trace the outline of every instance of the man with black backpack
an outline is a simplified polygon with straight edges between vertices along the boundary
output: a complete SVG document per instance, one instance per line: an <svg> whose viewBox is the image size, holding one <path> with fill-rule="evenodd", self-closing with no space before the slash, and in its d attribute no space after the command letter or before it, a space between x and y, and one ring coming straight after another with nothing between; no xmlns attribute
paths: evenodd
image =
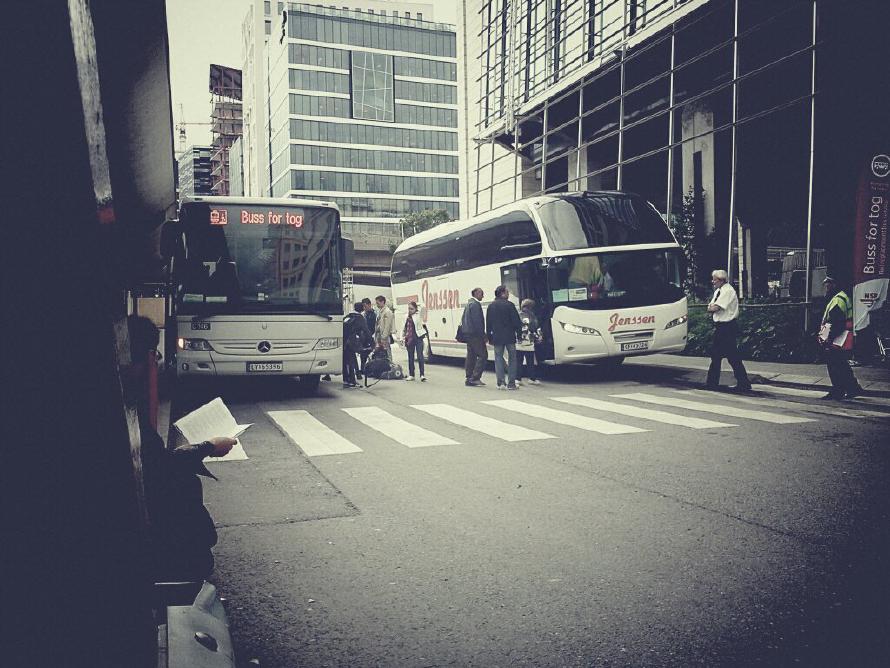
<svg viewBox="0 0 890 668"><path fill-rule="evenodd" d="M355 302L354 307L354 312L347 314L344 319L343 373L343 387L356 387L357 356L373 345L373 338L368 328L366 320L362 313L364 309L362 302Z"/></svg>

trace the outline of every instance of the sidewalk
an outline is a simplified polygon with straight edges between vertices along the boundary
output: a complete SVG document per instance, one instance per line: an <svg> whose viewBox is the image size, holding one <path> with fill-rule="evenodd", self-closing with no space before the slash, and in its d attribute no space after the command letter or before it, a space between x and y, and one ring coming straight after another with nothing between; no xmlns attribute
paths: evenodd
<svg viewBox="0 0 890 668"><path fill-rule="evenodd" d="M744 364L753 382L768 383L817 389L828 388L831 384L824 364L797 364L758 362L745 360ZM694 357L671 354L654 354L638 357L628 357L624 364L689 370L702 372L702 382L704 382L704 375L710 364L710 357ZM870 393L890 395L890 369L872 366L859 366L854 368L854 373L862 387ZM724 371L729 369L728 363L724 362L723 367Z"/></svg>

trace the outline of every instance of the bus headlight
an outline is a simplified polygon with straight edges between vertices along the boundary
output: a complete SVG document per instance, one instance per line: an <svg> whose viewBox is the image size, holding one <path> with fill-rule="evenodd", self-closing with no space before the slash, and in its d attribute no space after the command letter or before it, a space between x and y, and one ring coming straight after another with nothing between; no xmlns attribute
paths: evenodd
<svg viewBox="0 0 890 668"><path fill-rule="evenodd" d="M600 332L593 328L581 326L569 323L560 322L560 324L565 331L570 333L601 336Z"/></svg>
<svg viewBox="0 0 890 668"><path fill-rule="evenodd" d="M664 329L666 330L683 324L688 321L688 315L683 315L683 316L676 318L668 323L667 324Z"/></svg>
<svg viewBox="0 0 890 668"><path fill-rule="evenodd" d="M198 351L213 351L213 349L209 343L209 342L203 339L197 339L179 338L177 342L179 350Z"/></svg>
<svg viewBox="0 0 890 668"><path fill-rule="evenodd" d="M314 347L315 350L329 350L339 348L341 339L337 337L330 337L328 338L320 338Z"/></svg>

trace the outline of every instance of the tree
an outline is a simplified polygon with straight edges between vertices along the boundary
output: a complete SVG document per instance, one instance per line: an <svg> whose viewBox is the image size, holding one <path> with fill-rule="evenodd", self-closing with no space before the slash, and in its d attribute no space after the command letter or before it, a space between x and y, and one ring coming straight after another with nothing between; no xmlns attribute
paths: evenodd
<svg viewBox="0 0 890 668"><path fill-rule="evenodd" d="M417 212L412 212L400 220L400 224L403 238L407 238L421 232L432 228L442 223L448 222L451 220L446 210L440 209L431 209Z"/></svg>
<svg viewBox="0 0 890 668"><path fill-rule="evenodd" d="M686 262L686 275L684 279L684 289L688 297L694 297L697 277L697 260L696 225L696 210L698 206L694 192L692 188L684 196L681 211L669 217L669 225L684 254Z"/></svg>

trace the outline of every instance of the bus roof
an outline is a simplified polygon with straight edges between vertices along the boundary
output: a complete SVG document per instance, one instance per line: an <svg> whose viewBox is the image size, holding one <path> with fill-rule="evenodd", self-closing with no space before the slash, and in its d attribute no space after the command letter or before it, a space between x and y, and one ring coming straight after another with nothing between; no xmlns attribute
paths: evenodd
<svg viewBox="0 0 890 668"><path fill-rule="evenodd" d="M185 204L203 202L210 204L244 206L252 205L271 206L288 206L317 207L337 209L336 204L328 201L307 199L262 197L210 196L195 195L182 197L180 201L180 208Z"/></svg>
<svg viewBox="0 0 890 668"><path fill-rule="evenodd" d="M527 209L532 206L538 207L545 203L562 199L595 195L608 195L635 196L636 193L625 191L589 191L565 193L556 193L520 199L488 211L468 220L457 220L441 224L431 229L419 233L408 238L399 245L395 252L403 251L445 234L470 228L479 223L499 215L507 211L519 209Z"/></svg>

